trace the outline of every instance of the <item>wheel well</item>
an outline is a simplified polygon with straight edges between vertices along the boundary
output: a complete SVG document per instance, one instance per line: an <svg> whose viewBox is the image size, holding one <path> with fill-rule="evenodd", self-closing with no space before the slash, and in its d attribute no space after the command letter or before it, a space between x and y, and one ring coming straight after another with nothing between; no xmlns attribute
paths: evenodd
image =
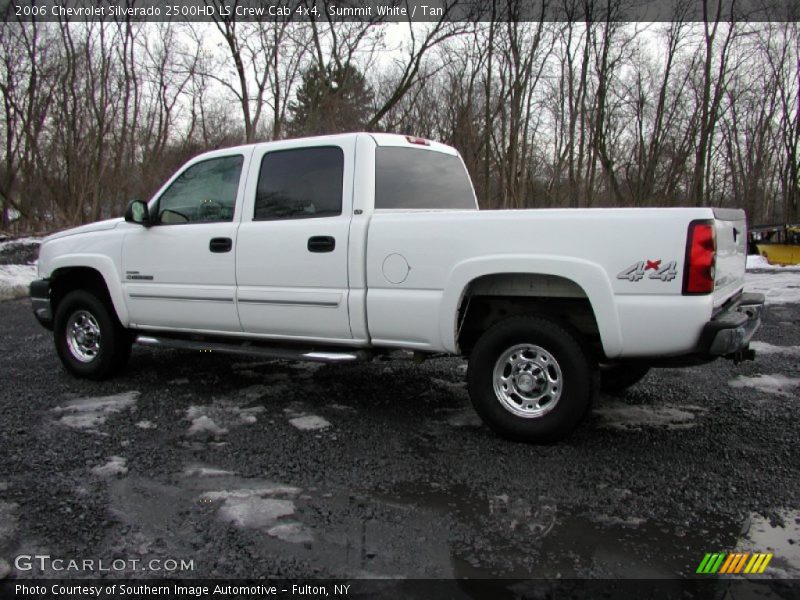
<svg viewBox="0 0 800 600"><path fill-rule="evenodd" d="M116 315L105 280L99 271L89 267L67 267L55 270L50 279L50 298L53 315L55 315L60 301L69 293L76 290L85 290L93 293L107 305L114 316Z"/></svg>
<svg viewBox="0 0 800 600"><path fill-rule="evenodd" d="M602 345L595 315L590 302L583 289L573 281L559 276L530 274L494 274L481 277L471 282L464 293L458 311L457 340L461 353L468 355L482 333L499 321L511 316L532 315L547 317L568 326L579 334L593 355L600 358L603 354Z"/></svg>

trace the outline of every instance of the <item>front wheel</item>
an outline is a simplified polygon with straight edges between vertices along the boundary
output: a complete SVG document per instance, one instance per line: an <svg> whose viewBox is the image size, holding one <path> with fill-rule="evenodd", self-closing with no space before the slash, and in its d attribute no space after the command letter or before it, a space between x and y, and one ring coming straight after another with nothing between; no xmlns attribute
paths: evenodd
<svg viewBox="0 0 800 600"><path fill-rule="evenodd" d="M574 429L588 410L594 390L594 370L581 344L574 334L555 322L539 317L511 317L497 324L485 332L476 344L470 356L468 376L469 393L475 409L487 425L503 436L514 440L539 443L554 442L564 437Z"/></svg>
<svg viewBox="0 0 800 600"><path fill-rule="evenodd" d="M131 338L127 331L122 327L103 301L90 292L79 290L68 293L61 301L56 311L53 330L56 349L63 365L72 374L78 377L98 380L106 378L127 362L131 348Z"/></svg>

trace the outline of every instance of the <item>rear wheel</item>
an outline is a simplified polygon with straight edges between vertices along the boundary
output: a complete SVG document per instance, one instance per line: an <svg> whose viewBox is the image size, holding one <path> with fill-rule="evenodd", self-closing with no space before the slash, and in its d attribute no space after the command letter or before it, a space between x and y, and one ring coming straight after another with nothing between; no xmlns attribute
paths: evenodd
<svg viewBox="0 0 800 600"><path fill-rule="evenodd" d="M601 365L600 370L600 386L602 391L607 392L617 392L622 391L634 385L646 376L650 369L648 366L628 364L619 364L617 365Z"/></svg>
<svg viewBox="0 0 800 600"><path fill-rule="evenodd" d="M130 355L132 342L130 334L123 328L104 302L91 292L80 290L69 293L59 302L54 321L54 339L57 352L62 363L69 372L78 377L93 379L105 379L125 365Z"/></svg>
<svg viewBox="0 0 800 600"><path fill-rule="evenodd" d="M551 320L535 317L512 317L497 324L485 332L475 345L469 360L468 385L471 399L476 410L483 420L494 430L505 437L521 441L543 443L557 441L573 430L588 410L594 387L594 373L589 359L576 335Z"/></svg>

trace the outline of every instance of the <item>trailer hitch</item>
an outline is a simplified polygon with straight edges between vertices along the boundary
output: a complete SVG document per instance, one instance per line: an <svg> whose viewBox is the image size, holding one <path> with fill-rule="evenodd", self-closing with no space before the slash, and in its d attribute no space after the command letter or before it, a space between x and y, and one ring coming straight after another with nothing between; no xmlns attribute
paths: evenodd
<svg viewBox="0 0 800 600"><path fill-rule="evenodd" d="M732 361L737 365L742 362L749 361L754 361L756 356L756 351L748 347L729 354L724 357Z"/></svg>

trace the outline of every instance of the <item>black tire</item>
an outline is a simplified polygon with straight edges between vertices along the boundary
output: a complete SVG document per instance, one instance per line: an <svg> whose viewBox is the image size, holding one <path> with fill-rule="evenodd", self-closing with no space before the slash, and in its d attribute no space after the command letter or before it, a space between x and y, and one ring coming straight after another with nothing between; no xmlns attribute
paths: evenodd
<svg viewBox="0 0 800 600"><path fill-rule="evenodd" d="M644 365L626 364L619 364L615 365L601 365L600 370L600 389L604 392L620 392L634 385L646 376L650 369L650 367Z"/></svg>
<svg viewBox="0 0 800 600"><path fill-rule="evenodd" d="M547 319L536 317L511 317L493 326L480 337L470 356L468 372L468 388L474 408L486 424L499 434L512 440L536 443L550 443L560 440L575 428L588 411L595 389L595 370L577 335L559 324ZM500 375L517 373L508 384L514 390L505 392L506 400L501 398L502 391L495 392L495 367L501 370ZM512 368L507 360L500 361L507 353L509 362L514 360L513 349L526 344L529 353L522 349L519 358L523 366ZM527 400L522 394L523 384L535 386ZM542 398L546 399L540 408L536 408ZM551 377L542 378L546 369ZM538 402L533 398L543 392ZM499 378L498 386L504 385Z"/></svg>
<svg viewBox="0 0 800 600"><path fill-rule="evenodd" d="M128 331L124 329L106 303L90 291L78 290L68 293L59 303L55 315L53 332L56 349L60 359L67 371L78 377L97 380L108 378L125 366L131 353L132 338ZM77 321L83 324L84 332L79 340L76 334L68 334L68 327L71 331Z"/></svg>

